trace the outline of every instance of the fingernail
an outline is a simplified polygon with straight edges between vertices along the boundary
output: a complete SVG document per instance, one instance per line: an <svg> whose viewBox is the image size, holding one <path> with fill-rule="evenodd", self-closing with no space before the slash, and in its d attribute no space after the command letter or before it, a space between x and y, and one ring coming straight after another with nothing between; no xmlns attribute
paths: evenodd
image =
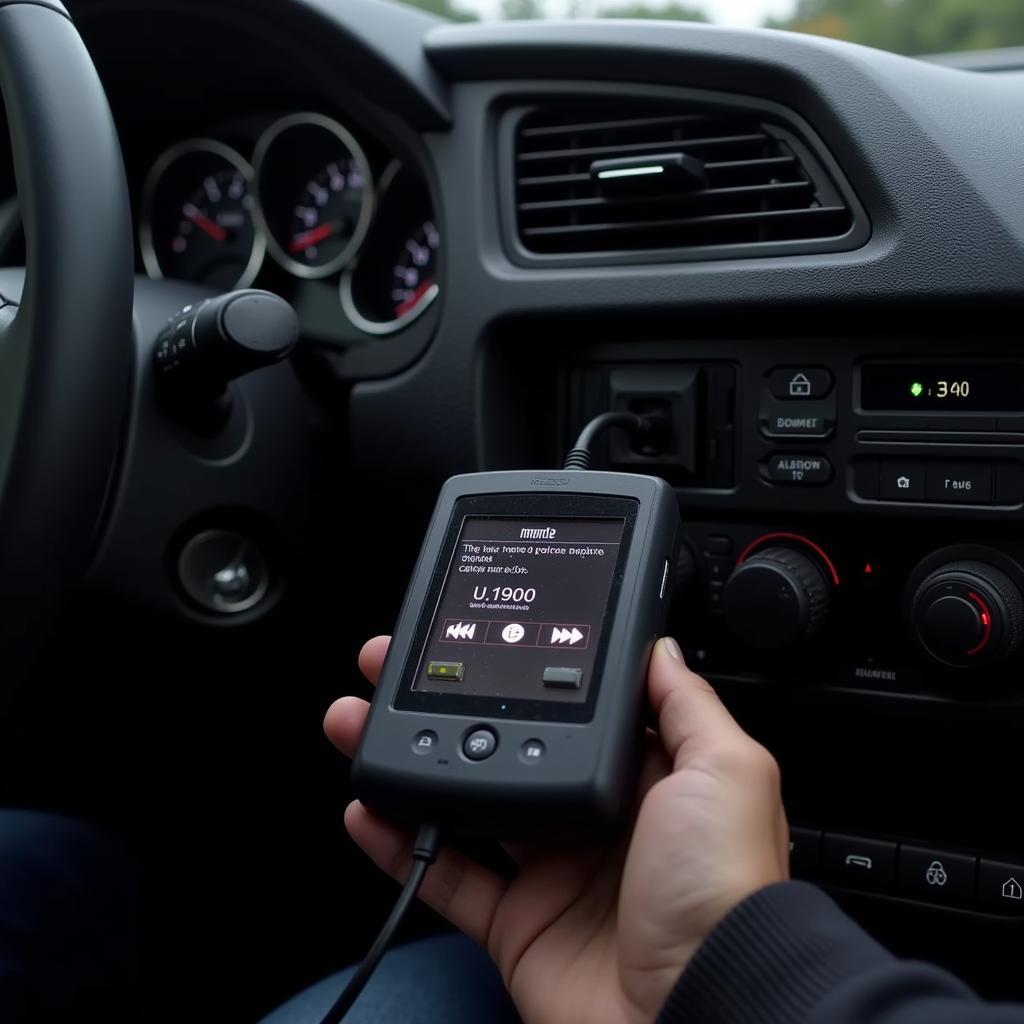
<svg viewBox="0 0 1024 1024"><path fill-rule="evenodd" d="M661 643L666 653L675 660L685 664L685 661L681 650L675 639L669 636L661 638Z"/></svg>

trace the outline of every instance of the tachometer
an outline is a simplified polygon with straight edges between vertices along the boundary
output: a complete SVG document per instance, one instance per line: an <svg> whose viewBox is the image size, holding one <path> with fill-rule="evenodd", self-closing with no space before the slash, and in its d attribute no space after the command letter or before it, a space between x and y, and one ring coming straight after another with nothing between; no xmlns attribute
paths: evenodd
<svg viewBox="0 0 1024 1024"><path fill-rule="evenodd" d="M392 335L408 327L426 311L440 294L440 253L442 239L433 210L431 198L424 179L395 160L386 169L381 179L379 205L373 229L357 262L353 262L342 275L339 286L342 308L353 325L366 334L378 336Z"/></svg>
<svg viewBox="0 0 1024 1024"><path fill-rule="evenodd" d="M251 194L252 168L236 151L214 140L197 139L184 141L164 153L151 168L143 188L140 213L140 247L147 272L153 278L169 277L201 283L222 290L248 286L255 279L263 260L266 239L253 218L254 201Z"/></svg>
<svg viewBox="0 0 1024 1024"><path fill-rule="evenodd" d="M414 311L419 304L432 298L437 288L436 258L440 245L440 236L433 222L428 219L411 236L404 240L394 268L391 293L394 317L398 319Z"/></svg>
<svg viewBox="0 0 1024 1024"><path fill-rule="evenodd" d="M373 185L369 164L363 151L351 133L337 122L318 114L296 114L272 124L258 142L254 159L260 213L266 224L270 252L284 268L303 278L325 277L345 266L361 245L372 217Z"/></svg>

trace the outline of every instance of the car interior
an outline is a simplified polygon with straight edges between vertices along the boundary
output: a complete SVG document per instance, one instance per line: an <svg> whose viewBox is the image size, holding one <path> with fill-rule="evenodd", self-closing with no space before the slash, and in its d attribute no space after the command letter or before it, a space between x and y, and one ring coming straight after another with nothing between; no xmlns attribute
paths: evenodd
<svg viewBox="0 0 1024 1024"><path fill-rule="evenodd" d="M1019 822L1024 649L1024 360L1024 53L923 59L808 34L672 22L564 20L456 24L389 0L66 0L0 3L0 73L10 145L0 148L0 807L41 809L97 823L118 836L140 865L146 889L154 1020L255 1021L296 992L363 955L394 899L395 890L344 831L349 765L322 736L323 712L337 696L371 694L355 663L362 642L393 628L441 484L456 473L558 469L585 423L609 410L657 415L665 430L643 441L610 431L594 445L594 468L660 477L675 489L683 524L668 632L782 769L794 876L818 882L889 949L949 967L986 997L1024 1001L1024 841ZM404 938L442 931L441 919L419 906L401 931Z"/></svg>

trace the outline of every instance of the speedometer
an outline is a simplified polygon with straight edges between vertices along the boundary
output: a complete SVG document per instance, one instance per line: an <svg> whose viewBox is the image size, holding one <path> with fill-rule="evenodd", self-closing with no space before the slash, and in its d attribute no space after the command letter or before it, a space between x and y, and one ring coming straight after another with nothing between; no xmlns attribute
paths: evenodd
<svg viewBox="0 0 1024 1024"><path fill-rule="evenodd" d="M252 167L232 148L213 140L197 139L184 141L168 150L155 162L144 184L141 203L139 238L144 264L150 278L168 277L200 283L225 291L251 284L260 268L265 250L265 238L253 219Z"/></svg>
<svg viewBox="0 0 1024 1024"><path fill-rule="evenodd" d="M344 267L361 246L371 219L373 207L373 182L368 160L353 135L339 123L320 114L294 114L271 125L257 143L254 161L260 214L266 225L270 253L285 269L303 278L325 277Z"/></svg>

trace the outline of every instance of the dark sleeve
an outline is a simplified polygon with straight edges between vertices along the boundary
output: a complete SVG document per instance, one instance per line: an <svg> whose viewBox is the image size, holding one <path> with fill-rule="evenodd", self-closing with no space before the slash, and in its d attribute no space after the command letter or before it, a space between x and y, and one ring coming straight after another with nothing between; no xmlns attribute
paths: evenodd
<svg viewBox="0 0 1024 1024"><path fill-rule="evenodd" d="M820 890L803 882L786 882L763 889L735 908L708 937L683 973L659 1015L656 1024L918 1024L1024 1024L1024 1007L983 1004L961 981L934 966L897 959L867 935Z"/></svg>

